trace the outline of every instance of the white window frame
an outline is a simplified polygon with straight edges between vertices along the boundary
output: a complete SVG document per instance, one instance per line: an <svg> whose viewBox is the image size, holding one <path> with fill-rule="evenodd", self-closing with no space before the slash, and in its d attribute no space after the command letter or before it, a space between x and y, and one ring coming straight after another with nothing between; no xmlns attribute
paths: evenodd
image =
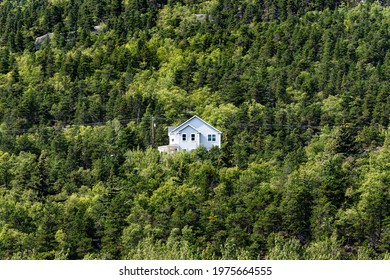
<svg viewBox="0 0 390 280"><path fill-rule="evenodd" d="M182 141L187 141L187 134L185 133L183 133L181 137L182 139Z"/></svg>
<svg viewBox="0 0 390 280"><path fill-rule="evenodd" d="M208 142L216 142L216 134L208 134Z"/></svg>
<svg viewBox="0 0 390 280"><path fill-rule="evenodd" d="M195 133L191 133L191 140L192 142L196 141L196 134Z"/></svg>

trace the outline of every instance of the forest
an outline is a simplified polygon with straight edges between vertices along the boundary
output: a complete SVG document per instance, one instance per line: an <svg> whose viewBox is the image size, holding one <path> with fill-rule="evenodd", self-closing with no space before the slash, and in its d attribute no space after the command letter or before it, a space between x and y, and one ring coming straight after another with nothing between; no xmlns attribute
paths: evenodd
<svg viewBox="0 0 390 280"><path fill-rule="evenodd" d="M390 259L390 1L316 0L207 0L2 0L0 6L0 259L188 259L296 259L347 260ZM222 147L208 150L202 147L190 152L159 153L156 146L168 144L167 127L181 123L196 114L223 132ZM152 118L156 122L155 141L152 141Z"/></svg>

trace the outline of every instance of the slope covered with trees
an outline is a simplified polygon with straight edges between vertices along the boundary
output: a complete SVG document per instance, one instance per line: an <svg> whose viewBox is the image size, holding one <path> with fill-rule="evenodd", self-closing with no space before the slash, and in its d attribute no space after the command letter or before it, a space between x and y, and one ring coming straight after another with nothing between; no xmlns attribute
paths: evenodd
<svg viewBox="0 0 390 280"><path fill-rule="evenodd" d="M389 259L390 239L390 12L389 1L268 1L190 0L177 1L141 0L5 0L0 3L0 159L0 259L7 259L157 259ZM156 118L156 145L167 144L167 126L178 124L196 114L223 131L223 147L209 152L201 148L190 153L159 154L151 143L151 119Z"/></svg>

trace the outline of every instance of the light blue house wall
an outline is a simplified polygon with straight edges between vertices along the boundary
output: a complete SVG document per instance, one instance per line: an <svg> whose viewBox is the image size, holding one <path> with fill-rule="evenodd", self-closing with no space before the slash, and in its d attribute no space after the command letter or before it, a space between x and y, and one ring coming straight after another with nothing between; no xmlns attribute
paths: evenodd
<svg viewBox="0 0 390 280"><path fill-rule="evenodd" d="M208 149L210 149L214 146L221 147L221 137L222 133L217 129L212 126L200 118L195 116L175 128L170 128L168 133L169 139L169 146L177 146L177 150L185 150L189 151L195 149L201 145L202 145Z"/></svg>

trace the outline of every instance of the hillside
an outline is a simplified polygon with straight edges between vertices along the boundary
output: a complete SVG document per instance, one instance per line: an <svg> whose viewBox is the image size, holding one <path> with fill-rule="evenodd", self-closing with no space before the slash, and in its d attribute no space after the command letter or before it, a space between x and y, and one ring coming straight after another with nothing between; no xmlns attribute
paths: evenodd
<svg viewBox="0 0 390 280"><path fill-rule="evenodd" d="M390 1L251 1L213 0L209 1L109 0L5 0L0 3L0 159L0 259L313 259L390 259ZM155 146L167 144L167 127L179 124L193 115L199 116L223 132L223 147L209 152L201 148L191 153L159 154L151 141L152 116L156 121Z"/></svg>

